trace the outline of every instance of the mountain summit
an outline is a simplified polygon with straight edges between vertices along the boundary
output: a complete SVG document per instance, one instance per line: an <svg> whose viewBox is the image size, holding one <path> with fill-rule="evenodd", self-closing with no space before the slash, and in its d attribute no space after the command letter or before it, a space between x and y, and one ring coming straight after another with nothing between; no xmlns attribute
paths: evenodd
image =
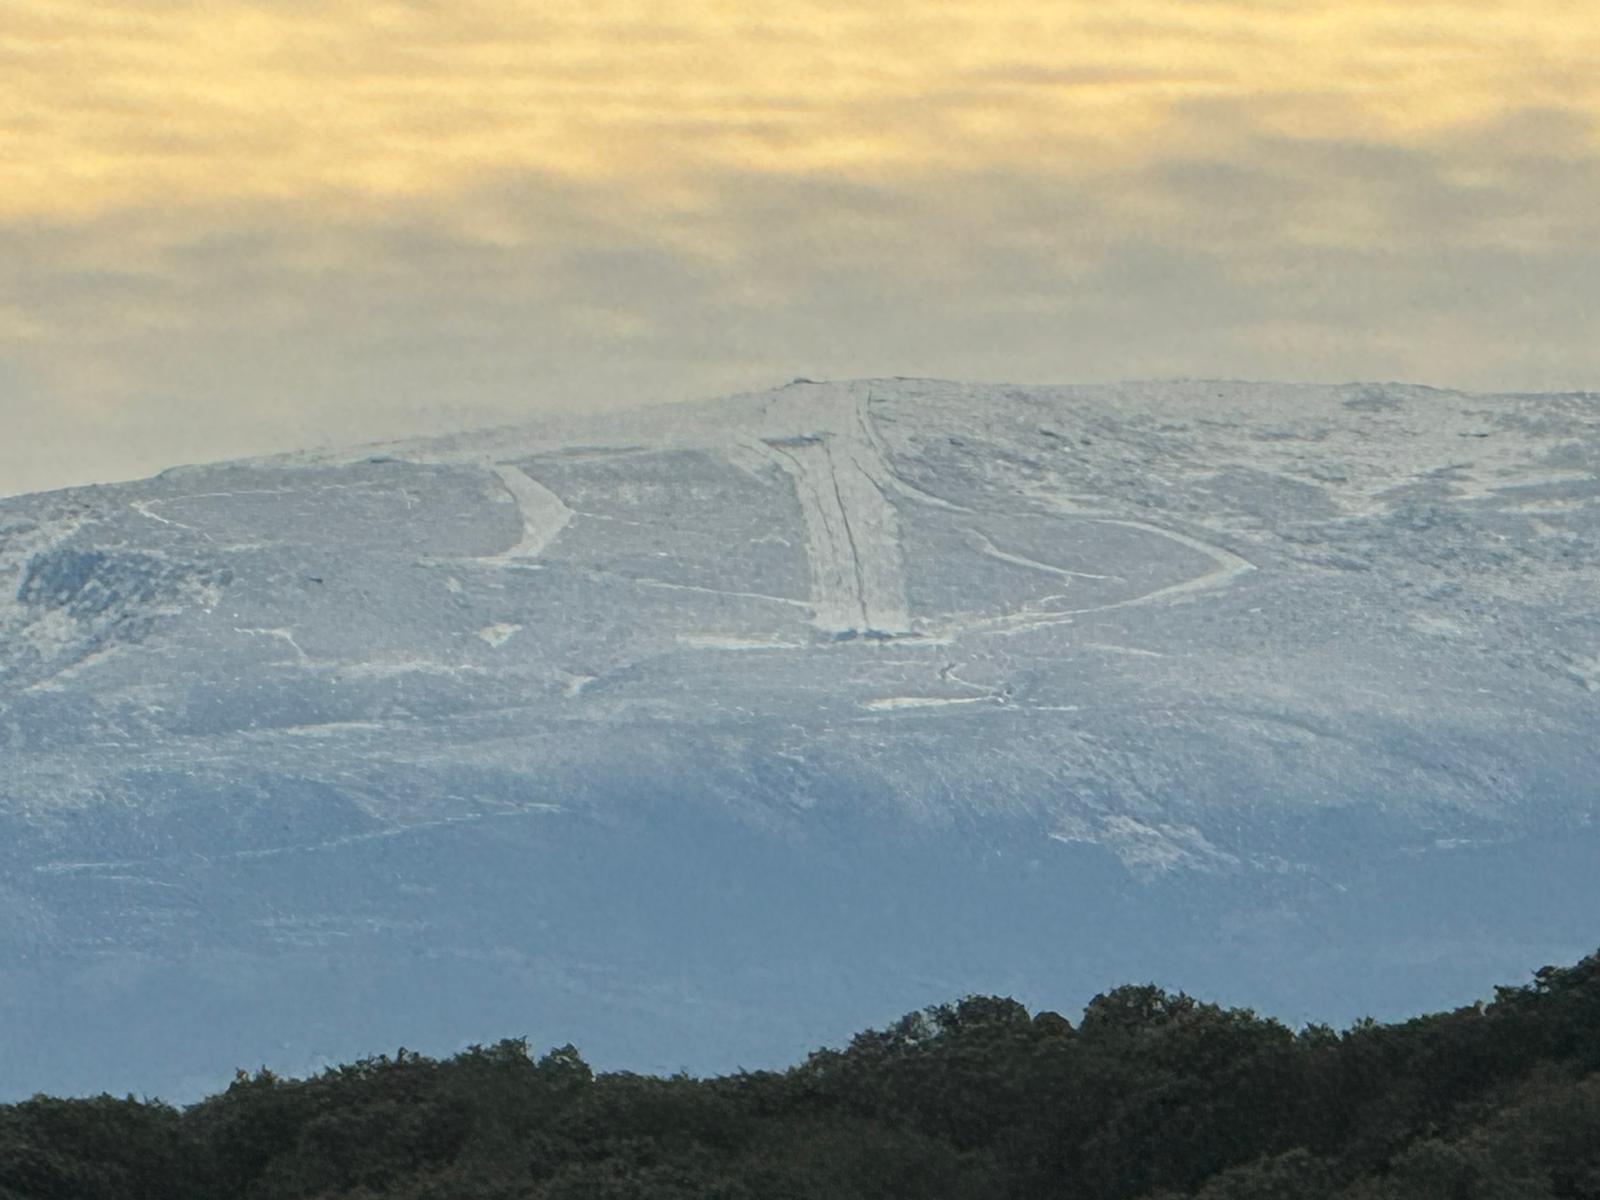
<svg viewBox="0 0 1600 1200"><path fill-rule="evenodd" d="M1005 992L1063 1007L1130 976L1237 989L1290 1019L1401 1014L1477 990L1534 959L1574 957L1593 941L1600 749L1600 395L1471 396L1413 386L1169 383L1025 389L900 379L823 384L446 438L172 470L150 481L0 500L0 1093L117 1089L198 1095L220 1060L296 1071L426 1034L435 1053L515 1029L537 1040L579 1041L600 1065L707 1070L783 1062L813 1043L954 992Z"/></svg>

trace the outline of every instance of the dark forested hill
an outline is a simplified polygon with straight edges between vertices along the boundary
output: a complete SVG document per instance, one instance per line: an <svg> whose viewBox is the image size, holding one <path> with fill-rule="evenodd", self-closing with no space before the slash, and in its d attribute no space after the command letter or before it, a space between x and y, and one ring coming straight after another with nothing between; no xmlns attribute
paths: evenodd
<svg viewBox="0 0 1600 1200"><path fill-rule="evenodd" d="M0 1109L0 1199L13 1200L169 1200L340 1197L744 1200L910 1198L1301 1200L1526 1200L1600 1197L1600 954L1567 969L1543 968L1529 986L1496 988L1494 1000L1397 1024L1302 1028L1141 985L1098 995L1076 1023L999 998L973 997L913 1014L787 1070L703 1079L593 1073L570 1045L537 1057L516 1039L440 1061L402 1051L295 1080L242 1072L225 1092L184 1110L131 1098L37 1099Z"/></svg>

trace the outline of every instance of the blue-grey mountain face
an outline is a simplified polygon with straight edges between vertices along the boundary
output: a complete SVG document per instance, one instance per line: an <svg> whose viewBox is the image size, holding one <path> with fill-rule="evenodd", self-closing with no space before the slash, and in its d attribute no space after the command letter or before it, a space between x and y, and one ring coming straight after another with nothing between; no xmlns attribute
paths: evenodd
<svg viewBox="0 0 1600 1200"><path fill-rule="evenodd" d="M1461 1000L1600 941L1600 396L1468 396L1409 387L1175 384L1016 390L900 380L786 387L763 395L430 442L171 471L149 482L0 500L0 1093L105 1088L191 1096L241 1065L295 1070L403 1044L438 1051L506 1035L576 1042L600 1065L663 1069L770 1065L921 1004L980 990L1068 1008L1109 984L1148 978L1300 1019L1387 1015Z"/></svg>

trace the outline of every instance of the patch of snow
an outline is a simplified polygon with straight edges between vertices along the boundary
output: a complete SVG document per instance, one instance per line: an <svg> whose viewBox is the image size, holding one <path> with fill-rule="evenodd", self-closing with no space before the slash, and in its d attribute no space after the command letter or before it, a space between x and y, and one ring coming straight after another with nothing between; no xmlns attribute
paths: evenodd
<svg viewBox="0 0 1600 1200"><path fill-rule="evenodd" d="M491 468L517 507L524 528L518 542L506 550L482 561L506 565L537 558L561 532L572 518L572 512L558 496L514 465L500 464Z"/></svg>
<svg viewBox="0 0 1600 1200"><path fill-rule="evenodd" d="M860 706L866 709L876 711L957 706L973 704L999 703L999 698L991 694L972 697L944 698L940 697L891 697L865 701Z"/></svg>
<svg viewBox="0 0 1600 1200"><path fill-rule="evenodd" d="M1468 631L1460 622L1443 615L1425 612L1414 612L1408 615L1408 624L1417 632L1440 638L1455 639L1466 636Z"/></svg>
<svg viewBox="0 0 1600 1200"><path fill-rule="evenodd" d="M1091 649L1106 652L1148 658L1166 658L1165 654L1159 652L1127 646L1096 642L1082 644L1085 649Z"/></svg>
<svg viewBox="0 0 1600 1200"><path fill-rule="evenodd" d="M690 635L678 634L675 639L678 643L692 648L731 651L787 650L804 648L803 643L763 640L711 635Z"/></svg>
<svg viewBox="0 0 1600 1200"><path fill-rule="evenodd" d="M340 676L353 679L368 678L387 678L415 674L454 676L466 674L484 674L482 668L459 664L453 664L426 658L397 655L381 659L361 662L343 662L330 664L332 670Z"/></svg>
<svg viewBox="0 0 1600 1200"><path fill-rule="evenodd" d="M1182 869L1209 871L1237 868L1241 862L1236 856L1216 848L1195 826L1143 821L1125 813L1100 814L1097 820L1087 821L1081 818L1063 820L1062 827L1047 834L1050 839L1065 843L1099 843L1111 850L1129 869L1147 874L1160 874Z"/></svg>
<svg viewBox="0 0 1600 1200"><path fill-rule="evenodd" d="M371 721L342 721L279 727L266 731L274 735L285 735L295 737L335 737L344 733L359 732L381 732L393 727L391 722Z"/></svg>
<svg viewBox="0 0 1600 1200"><path fill-rule="evenodd" d="M194 527L159 515L151 510L154 504L163 503L159 499L150 501L132 501L129 506L140 515L158 523L192 531Z"/></svg>
<svg viewBox="0 0 1600 1200"><path fill-rule="evenodd" d="M996 560L1069 579L1088 579L1102 581L1120 581L1118 576L1080 572L1059 567L1031 558L999 549L989 537L975 530L967 530L968 535L975 548L981 553Z"/></svg>
<svg viewBox="0 0 1600 1200"><path fill-rule="evenodd" d="M296 640L293 630L288 628L245 628L235 627L235 632L249 636L259 636L272 638L283 641L294 650L297 663L306 664L313 661Z"/></svg>
<svg viewBox="0 0 1600 1200"><path fill-rule="evenodd" d="M26 625L22 631L23 636L42 658L53 659L77 644L80 632L77 622L63 609L51 609Z"/></svg>
<svg viewBox="0 0 1600 1200"><path fill-rule="evenodd" d="M598 676L589 674L578 674L561 671L556 674L564 681L563 696L570 698L579 696L588 685L597 680Z"/></svg>
<svg viewBox="0 0 1600 1200"><path fill-rule="evenodd" d="M524 628L521 624L507 623L502 622L489 625L476 631L475 635L493 648L498 648L507 642Z"/></svg>

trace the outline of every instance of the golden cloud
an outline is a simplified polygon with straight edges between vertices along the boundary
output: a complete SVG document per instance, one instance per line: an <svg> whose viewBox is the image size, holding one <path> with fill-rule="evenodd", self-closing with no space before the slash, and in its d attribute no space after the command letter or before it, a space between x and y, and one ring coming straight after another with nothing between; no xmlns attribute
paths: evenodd
<svg viewBox="0 0 1600 1200"><path fill-rule="evenodd" d="M0 44L0 218L81 218L129 207L293 200L335 205L467 192L497 174L522 171L617 183L620 196L673 192L706 171L824 172L867 180L910 169L1069 171L1156 159L1197 134L1185 107L1204 102L1248 105L1259 128L1287 137L1350 138L1404 145L1526 108L1600 115L1600 11L1563 0L1307 3L1272 0L1130 0L1126 3L866 0L795 0L771 7L734 0L602 0L530 3L481 0L8 0Z"/></svg>
<svg viewBox="0 0 1600 1200"><path fill-rule="evenodd" d="M1353 0L917 0L525 0L7 0L0 26L0 428L0 490L113 477L189 459L515 419L533 402L589 406L764 386L795 373L1085 380L1180 374L1332 379L1401 377L1475 387L1592 387L1600 369L1600 72L1600 8L1567 0Z"/></svg>

